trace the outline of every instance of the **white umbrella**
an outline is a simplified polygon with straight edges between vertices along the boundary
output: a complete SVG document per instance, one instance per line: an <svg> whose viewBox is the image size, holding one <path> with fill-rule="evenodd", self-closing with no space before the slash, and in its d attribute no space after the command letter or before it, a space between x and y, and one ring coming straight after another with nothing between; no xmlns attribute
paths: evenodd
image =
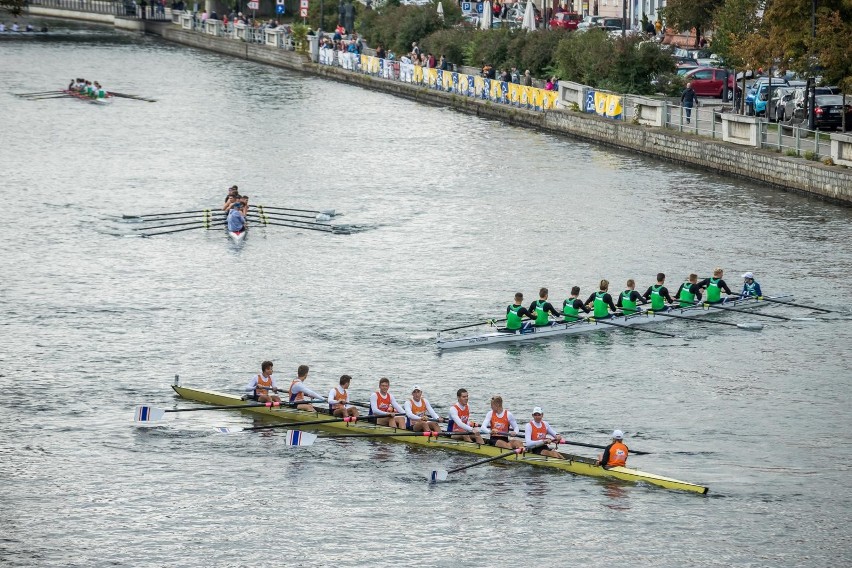
<svg viewBox="0 0 852 568"><path fill-rule="evenodd" d="M491 29L492 23L492 15L493 15L491 3L489 0L486 0L483 5L483 11L482 18L480 22L480 28L487 30Z"/></svg>
<svg viewBox="0 0 852 568"><path fill-rule="evenodd" d="M526 6L521 27L530 31L534 31L536 29L534 9L533 1L527 0Z"/></svg>
<svg viewBox="0 0 852 568"><path fill-rule="evenodd" d="M442 21L444 18L444 10L442 2L439 2L437 8L437 12L439 16Z"/></svg>

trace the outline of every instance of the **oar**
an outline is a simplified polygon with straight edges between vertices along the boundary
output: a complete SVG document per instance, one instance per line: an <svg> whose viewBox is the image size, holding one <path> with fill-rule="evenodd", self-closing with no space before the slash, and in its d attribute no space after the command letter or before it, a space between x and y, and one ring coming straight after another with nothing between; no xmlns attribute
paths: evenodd
<svg viewBox="0 0 852 568"><path fill-rule="evenodd" d="M143 97L135 95L120 93L112 91L109 91L109 94L121 98L125 98L143 101L148 102L157 102L157 100Z"/></svg>
<svg viewBox="0 0 852 568"><path fill-rule="evenodd" d="M428 477L432 483L440 481L445 481L450 473L455 473L461 471L480 465L515 455L523 453L523 448L519 448L508 452L500 454L496 456L481 460L465 466L453 469L448 471L444 470L432 470Z"/></svg>
<svg viewBox="0 0 852 568"><path fill-rule="evenodd" d="M177 223L164 225L139 227L130 230L137 231L143 231L154 230L163 228L167 228L190 225L197 224L208 224L209 221L206 217L201 219L197 219L193 221Z"/></svg>
<svg viewBox="0 0 852 568"><path fill-rule="evenodd" d="M292 406L303 403L277 402L267 402L265 403L258 403L235 405L220 405L174 409L164 409L148 405L140 405L135 408L134 413L134 422L150 422L163 420L165 413L204 411L213 411L231 409L260 408L273 408L283 406Z"/></svg>
<svg viewBox="0 0 852 568"><path fill-rule="evenodd" d="M759 330L763 329L763 325L759 323L734 323L715 320L711 320L695 317L690 317L681 315L677 315L649 310L641 313L649 315L653 315L701 322L714 324L725 325L750 330Z"/></svg>
<svg viewBox="0 0 852 568"><path fill-rule="evenodd" d="M227 427L215 427L216 431L226 434L241 432L245 432L283 428L291 428L297 426L308 426L342 422L354 422L357 420L353 417L346 417L344 418L335 418L331 419L275 424L243 428L236 430L232 430Z"/></svg>
<svg viewBox="0 0 852 568"><path fill-rule="evenodd" d="M187 211L159 213L155 214L131 215L122 215L122 218L129 219L145 218L165 216L179 215L195 213L204 213L211 210L206 208L205 210L201 210Z"/></svg>
<svg viewBox="0 0 852 568"><path fill-rule="evenodd" d="M17 93L16 96L23 97L33 96L37 95L41 95L57 93L61 93L64 91L58 90L54 90L52 91L39 92L27 93Z"/></svg>
<svg viewBox="0 0 852 568"><path fill-rule="evenodd" d="M318 211L320 210L309 210L289 208L266 206L264 204L263 208L266 209L278 210L287 211L292 211L305 213L324 214L329 216L333 218L336 214L334 209L326 210Z"/></svg>
<svg viewBox="0 0 852 568"><path fill-rule="evenodd" d="M144 237L148 237L161 235L192 230L201 229L207 229L226 226L227 223L221 222L219 223L213 223L208 226L204 225L200 225L195 227L191 227L172 230L154 233L140 233L140 236Z"/></svg>
<svg viewBox="0 0 852 568"><path fill-rule="evenodd" d="M264 225L270 225L279 226L302 229L311 230L329 233L340 234L350 234L350 231L347 229L339 228L332 226L325 226L325 228L300 225L296 225L272 222L265 222Z"/></svg>
<svg viewBox="0 0 852 568"><path fill-rule="evenodd" d="M443 332L462 329L474 327L482 325L488 325L492 326L499 322L506 321L506 318L496 320L494 319L486 320L485 322L481 322L460 326L444 329L438 330L439 332Z"/></svg>
<svg viewBox="0 0 852 568"><path fill-rule="evenodd" d="M569 445L573 445L592 448L602 449L606 449L606 446L571 441L561 438L557 440L552 439L548 440L549 443L553 443ZM630 450L630 454L641 455L646 455L651 454L651 452L647 452L635 450ZM510 437L525 437L520 434L516 435L510 432Z"/></svg>
<svg viewBox="0 0 852 568"><path fill-rule="evenodd" d="M334 227L330 225L324 222L310 221L305 221L297 219L277 216L271 216L267 214L262 214L250 211L247 215L247 218L259 221L265 224L268 220L279 221L324 227Z"/></svg>
<svg viewBox="0 0 852 568"><path fill-rule="evenodd" d="M303 215L295 213L279 213L275 212L267 213L264 206L257 206L257 212L249 211L255 214L265 215L270 217L277 216L284 218L297 218L310 219L316 222L317 220L317 216L311 215Z"/></svg>
<svg viewBox="0 0 852 568"><path fill-rule="evenodd" d="M167 221L171 221L183 219L198 219L198 215L196 214L194 215L183 215L168 217L157 217L153 218L137 219L139 223L143 223ZM212 211L207 215L224 215L224 211ZM134 219L134 217L125 215L121 218L128 220Z"/></svg>
<svg viewBox="0 0 852 568"><path fill-rule="evenodd" d="M27 100L35 101L39 100L43 100L63 98L70 98L68 97L74 98L70 95L66 94L58 94L54 95L43 96L33 97L28 97Z"/></svg>
<svg viewBox="0 0 852 568"><path fill-rule="evenodd" d="M791 321L791 319L786 317L768 314L757 312L753 312L749 310L744 310L731 307L726 307L716 304L695 302L696 305L701 305L705 307L740 313L745 313L751 315L764 317L782 320L787 321Z"/></svg>
<svg viewBox="0 0 852 568"><path fill-rule="evenodd" d="M617 327L646 332L668 337L672 338L676 338L676 335L658 331L646 329L637 326L637 327L621 324L616 323L605 320L598 319L593 317L589 317L584 320L590 323L600 323Z"/></svg>
<svg viewBox="0 0 852 568"><path fill-rule="evenodd" d="M797 307L803 308L826 313L834 313L834 311L811 306L773 299L766 297L762 296L757 298L758 301L764 301Z"/></svg>

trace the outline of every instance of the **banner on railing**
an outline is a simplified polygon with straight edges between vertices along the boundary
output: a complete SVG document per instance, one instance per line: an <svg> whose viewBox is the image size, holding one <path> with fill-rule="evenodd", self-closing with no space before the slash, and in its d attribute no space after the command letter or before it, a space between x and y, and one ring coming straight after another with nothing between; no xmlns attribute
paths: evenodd
<svg viewBox="0 0 852 568"><path fill-rule="evenodd" d="M623 110L622 97L614 94L594 91L590 91L587 100L587 107L586 112L593 112L601 116L616 119L622 119ZM594 100L594 108L590 111L588 107L591 98Z"/></svg>

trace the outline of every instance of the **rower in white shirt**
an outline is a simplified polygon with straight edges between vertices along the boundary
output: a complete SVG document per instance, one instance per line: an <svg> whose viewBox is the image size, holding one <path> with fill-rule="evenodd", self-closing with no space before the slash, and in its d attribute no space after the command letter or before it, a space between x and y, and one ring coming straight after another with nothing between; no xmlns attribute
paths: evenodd
<svg viewBox="0 0 852 568"><path fill-rule="evenodd" d="M481 432L490 434L489 438L485 441L489 445L506 449L513 449L522 448L524 444L519 440L509 440L509 433L510 427L514 436L519 436L519 429L516 421L512 413L503 408L503 398L498 395L491 398L491 409L487 414L480 429Z"/></svg>
<svg viewBox="0 0 852 568"><path fill-rule="evenodd" d="M298 403L296 409L316 412L315 408L309 403L302 403L300 402L306 400L305 396L319 400L324 400L323 396L308 388L303 382L306 381L309 370L308 365L299 365L297 372L297 378L291 382L289 390L289 401L292 403Z"/></svg>
<svg viewBox="0 0 852 568"><path fill-rule="evenodd" d="M245 390L251 391L250 399L260 402L280 402L280 397L276 394L272 394L272 392L278 393L278 387L273 376L273 363L270 361L263 361L261 365L262 373L253 377L247 385Z"/></svg>
<svg viewBox="0 0 852 568"><path fill-rule="evenodd" d="M404 408L406 419L406 429L418 432L441 432L438 422L444 422L444 418L438 416L426 398L422 396L422 389L418 386L414 386L411 398L405 401Z"/></svg>
<svg viewBox="0 0 852 568"><path fill-rule="evenodd" d="M375 392L371 394L369 415L376 417L376 424L378 425L401 429L405 429L404 409L400 407L395 398L389 391L389 379L385 378L381 378L379 384L379 391Z"/></svg>
<svg viewBox="0 0 852 568"><path fill-rule="evenodd" d="M452 439L455 439L483 444L484 442L480 434L474 430L476 423L469 420L470 413L470 409L468 405L469 395L467 389L461 388L457 390L457 402L450 407L449 414L450 419L448 423L447 432L458 432L458 435L454 435Z"/></svg>
<svg viewBox="0 0 852 568"><path fill-rule="evenodd" d="M358 409L349 404L349 394L348 389L351 382L351 376L347 375L342 375L339 381L339 385L330 390L328 397L329 410L333 416L345 418L348 417L354 417L356 420L359 415Z"/></svg>
<svg viewBox="0 0 852 568"><path fill-rule="evenodd" d="M535 407L532 412L532 420L527 424L525 432L525 449L533 454L546 456L561 459L568 459L564 455L554 450L549 449L548 444L551 441L560 442L562 439L558 434L547 422L543 420L543 410L539 407Z"/></svg>

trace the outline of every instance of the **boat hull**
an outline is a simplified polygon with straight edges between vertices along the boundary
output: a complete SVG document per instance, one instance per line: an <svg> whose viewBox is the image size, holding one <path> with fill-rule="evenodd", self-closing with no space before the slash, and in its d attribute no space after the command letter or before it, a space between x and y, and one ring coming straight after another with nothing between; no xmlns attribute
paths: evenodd
<svg viewBox="0 0 852 568"><path fill-rule="evenodd" d="M594 460L580 456L570 456L571 459L564 460L532 455L517 455L504 459L511 462L518 462L534 466L555 469L578 475L601 478L617 479L622 481L649 484L667 489L685 491L705 494L709 491L707 487L630 468L620 467L605 469L594 464ZM444 437L434 438L407 436L394 437L389 435L388 439L400 442L491 457L504 453L504 449L468 442L452 440ZM239 410L276 420L301 422L328 418L328 414L304 411L288 408L276 408L258 407ZM236 405L244 403L239 397L214 391L195 389L174 385L173 390L182 398L193 401L213 405ZM369 424L364 421L354 424L342 422L312 426L312 428L339 433L344 432L364 434L375 433L390 433L407 431Z"/></svg>
<svg viewBox="0 0 852 568"><path fill-rule="evenodd" d="M485 334L446 339L439 336L435 345L440 349L447 349L479 346L500 343L528 341L538 339L587 333L598 331L611 331L626 327L637 327L676 319L664 315L648 314L644 312L627 316L622 316L606 319L604 324L598 321L581 321L569 323L558 323L547 327L533 328L527 333L508 333L494 332ZM706 316L726 311L702 305L692 307L671 309L667 312L681 317ZM780 304L750 299L728 301L722 306L748 310L765 307L776 307ZM793 295L783 295L772 298L791 302Z"/></svg>
<svg viewBox="0 0 852 568"><path fill-rule="evenodd" d="M239 243L243 242L246 236L247 230L243 230L238 232L228 231L229 236L235 243Z"/></svg>
<svg viewBox="0 0 852 568"><path fill-rule="evenodd" d="M79 92L66 89L67 90L62 90L65 94L83 101L98 105L107 105L112 103L114 98L111 94L104 98L93 98Z"/></svg>

